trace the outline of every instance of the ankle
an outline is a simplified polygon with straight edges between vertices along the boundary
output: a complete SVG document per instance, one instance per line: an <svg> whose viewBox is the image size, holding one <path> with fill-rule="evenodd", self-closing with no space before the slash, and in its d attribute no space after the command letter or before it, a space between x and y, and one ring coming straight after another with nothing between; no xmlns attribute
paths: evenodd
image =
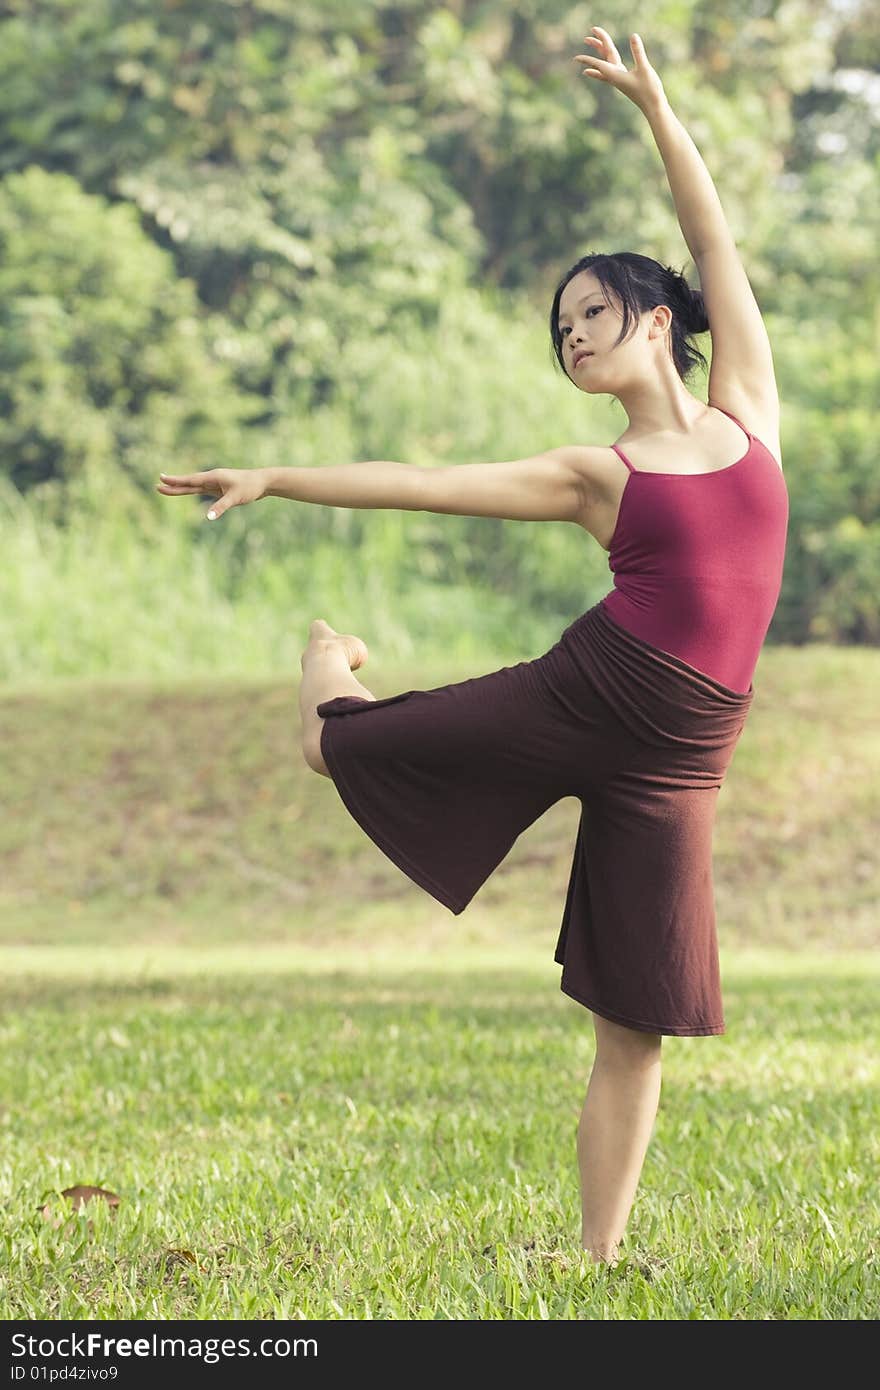
<svg viewBox="0 0 880 1390"><path fill-rule="evenodd" d="M582 1233L582 1246L585 1252L591 1259L593 1263L614 1266L619 1262L619 1242L613 1240L598 1238L594 1238Z"/></svg>

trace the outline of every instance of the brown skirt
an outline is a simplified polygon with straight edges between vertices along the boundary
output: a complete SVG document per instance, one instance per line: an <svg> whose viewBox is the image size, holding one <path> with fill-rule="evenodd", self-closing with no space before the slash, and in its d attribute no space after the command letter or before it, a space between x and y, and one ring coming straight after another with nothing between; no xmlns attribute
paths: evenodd
<svg viewBox="0 0 880 1390"><path fill-rule="evenodd" d="M371 701L346 695L320 703L322 754L345 807L380 849L411 879L454 913L460 914L526 828L564 796L580 799L581 814L555 958L562 967L561 990L598 1015L638 1030L682 1036L724 1033L712 872L712 835L718 794L753 700L754 688L736 693L682 660L643 641L612 620L601 601L568 626L553 647L540 657L460 682Z"/></svg>

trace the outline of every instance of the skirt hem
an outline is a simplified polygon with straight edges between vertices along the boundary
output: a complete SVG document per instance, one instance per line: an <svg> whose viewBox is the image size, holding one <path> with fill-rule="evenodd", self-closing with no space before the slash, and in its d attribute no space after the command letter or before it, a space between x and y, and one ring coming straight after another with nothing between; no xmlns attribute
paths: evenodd
<svg viewBox="0 0 880 1390"><path fill-rule="evenodd" d="M617 1012L597 1005L575 992L565 984L560 984L562 992L591 1011L611 1021L636 1030L672 1036L704 1036L723 1035L726 1030L725 1024L703 1027L692 1027L672 1025L663 1025L634 1020Z"/></svg>
<svg viewBox="0 0 880 1390"><path fill-rule="evenodd" d="M411 860L362 809L349 785L333 747L332 736L327 734L332 715L324 718L321 734L320 745L322 755L343 802L355 821L384 854L419 887L426 891L455 915L461 915L471 899L462 900L451 895L434 879Z"/></svg>

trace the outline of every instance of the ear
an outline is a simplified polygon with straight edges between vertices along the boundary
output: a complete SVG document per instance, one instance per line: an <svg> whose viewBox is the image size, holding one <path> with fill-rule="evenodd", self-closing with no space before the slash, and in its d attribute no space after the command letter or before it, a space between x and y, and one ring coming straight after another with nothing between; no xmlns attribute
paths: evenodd
<svg viewBox="0 0 880 1390"><path fill-rule="evenodd" d="M660 332L666 332L670 330L672 325L673 317L672 311L665 305L655 306L652 312L651 330L655 328Z"/></svg>

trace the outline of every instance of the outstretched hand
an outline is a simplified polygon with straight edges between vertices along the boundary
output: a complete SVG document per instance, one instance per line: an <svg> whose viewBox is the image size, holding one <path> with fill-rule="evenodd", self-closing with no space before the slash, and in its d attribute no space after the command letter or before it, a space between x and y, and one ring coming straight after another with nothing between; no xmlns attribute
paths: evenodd
<svg viewBox="0 0 880 1390"><path fill-rule="evenodd" d="M596 53L576 55L575 60L590 65L582 69L581 75L588 75L616 87L644 112L667 99L661 79L648 60L642 40L638 34L630 35L630 45L635 63L634 71L627 70L610 35L603 29L593 25L591 35L585 36L585 42L596 46Z"/></svg>
<svg viewBox="0 0 880 1390"><path fill-rule="evenodd" d="M206 515L208 519L214 520L231 507L259 500L265 496L268 481L265 469L238 470L221 468L185 475L173 475L161 474L157 490L165 496L212 494L222 499L212 505Z"/></svg>

